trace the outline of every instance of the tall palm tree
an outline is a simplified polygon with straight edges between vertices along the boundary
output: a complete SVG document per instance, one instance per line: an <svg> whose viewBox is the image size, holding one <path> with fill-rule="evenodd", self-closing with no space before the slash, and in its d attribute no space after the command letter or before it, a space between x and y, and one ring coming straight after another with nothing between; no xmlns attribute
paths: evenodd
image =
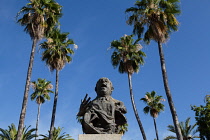
<svg viewBox="0 0 210 140"><path fill-rule="evenodd" d="M75 140L73 139L72 139L70 135L69 134L65 134L65 133L66 132L62 133L61 132L63 128L57 127L59 128L54 128L53 133L53 139L51 140ZM48 140L49 138L49 134L45 134L47 135L39 135L43 137L43 138L39 140Z"/></svg>
<svg viewBox="0 0 210 140"><path fill-rule="evenodd" d="M146 93L145 98L141 98L142 101L148 105L143 109L145 114L151 113L150 114L153 118L155 128L157 140L159 140L157 127L156 124L156 119L161 111L164 111L164 105L160 102L165 100L161 97L163 96L156 95L156 92L154 91L150 92L152 93L148 92Z"/></svg>
<svg viewBox="0 0 210 140"><path fill-rule="evenodd" d="M17 130L14 124L10 124L12 125L7 127L10 129L6 129L0 128L0 140L15 140L17 136ZM26 125L23 129L22 133L21 140L29 140L33 139L37 136L36 134L32 134L36 129L34 128L30 129L29 130L30 126L26 128Z"/></svg>
<svg viewBox="0 0 210 140"><path fill-rule="evenodd" d="M61 6L53 0L30 0L30 2L25 6L21 8L17 15L17 18L20 17L17 21L20 25L25 27L24 30L27 34L28 33L33 41L32 46L29 63L26 79L26 81L23 99L18 128L18 135L17 140L20 140L22 134L24 123L28 99L28 95L31 77L33 64L36 46L37 44L44 36L48 31L52 29L53 25L54 27L57 22L58 24L58 20L61 15Z"/></svg>
<svg viewBox="0 0 210 140"><path fill-rule="evenodd" d="M199 130L194 128L198 125L195 123L194 125L190 125L190 118L191 117L187 118L185 122L180 122L179 126L181 130L183 136L183 140L194 140L196 138L200 138L199 136L195 136L195 135L198 131ZM168 130L171 132L176 133L175 128L173 125L168 125ZM177 137L175 136L169 135L171 136L166 136L168 137L164 138L164 140L168 140L177 139Z"/></svg>
<svg viewBox="0 0 210 140"><path fill-rule="evenodd" d="M133 25L133 33L139 37L140 38L143 34L144 41L149 44L151 39L158 43L159 54L163 79L166 94L170 109L178 140L182 140L181 130L178 126L179 123L178 118L172 98L168 82L165 60L163 51L162 44L166 42L169 37L169 33L173 31L177 31L178 29L179 22L177 21L176 16L180 13L179 0L143 0L139 1L136 1L135 6L127 9L125 13L131 13L127 21L128 25Z"/></svg>
<svg viewBox="0 0 210 140"><path fill-rule="evenodd" d="M130 91L130 95L133 108L138 124L144 140L146 140L146 137L142 124L136 108L133 94L132 87L132 82L131 77L132 79L132 74L139 71L140 67L140 65L143 65L144 61L143 57L147 56L140 50L143 47L139 44L136 43L139 41L135 41L134 43L133 35L127 36L126 34L125 36L120 38L120 40L115 40L111 42L111 49L114 49L114 51L111 57L111 61L114 68L119 67L118 69L120 73L127 73L128 75L129 87Z"/></svg>
<svg viewBox="0 0 210 140"><path fill-rule="evenodd" d="M61 33L59 29L55 28L54 28L52 32L49 34L48 41L41 44L40 43L41 47L44 51L42 55L42 60L46 62L46 65L48 65L51 71L57 70L56 71L56 84L54 100L52 115L50 130L50 140L52 140L52 134L54 127L55 118L56 112L57 103L58 93L59 75L59 71L64 67L66 63L70 63L72 59L70 55L74 53L75 52L71 49L67 47L69 47L69 45L74 44L73 40L67 38L67 37L69 33Z"/></svg>
<svg viewBox="0 0 210 140"><path fill-rule="evenodd" d="M32 81L31 86L32 84L32 89L33 87L34 91L31 95L31 100L32 100L36 99L36 103L38 104L37 122L36 123L36 134L38 137L38 127L40 115L40 110L41 106L45 101L46 100L50 100L50 98L49 93L53 93L53 91L49 89L52 89L53 87L53 86L50 81L46 81L46 79L37 78L39 79L36 81ZM34 139L36 140L36 138Z"/></svg>

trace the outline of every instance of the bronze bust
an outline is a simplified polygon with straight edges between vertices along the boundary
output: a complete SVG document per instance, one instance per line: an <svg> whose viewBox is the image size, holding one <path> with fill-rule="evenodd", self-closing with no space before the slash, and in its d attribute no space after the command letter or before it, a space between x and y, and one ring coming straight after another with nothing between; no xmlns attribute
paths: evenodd
<svg viewBox="0 0 210 140"><path fill-rule="evenodd" d="M104 78L100 78L96 84L95 90L97 94L97 96L94 100L90 101L90 96L87 100L87 94L81 103L79 111L77 115L78 116L82 118L82 124L83 132L87 134L118 134L120 130L120 126L121 126L127 123L126 119L124 115L127 111L123 103L124 102L122 102L111 97L112 92L114 88L113 87L111 81L107 78L102 77Z"/></svg>

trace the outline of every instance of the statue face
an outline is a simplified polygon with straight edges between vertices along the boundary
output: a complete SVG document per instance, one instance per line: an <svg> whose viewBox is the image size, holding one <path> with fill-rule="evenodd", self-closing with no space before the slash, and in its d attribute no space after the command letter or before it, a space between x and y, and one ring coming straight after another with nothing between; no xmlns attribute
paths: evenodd
<svg viewBox="0 0 210 140"><path fill-rule="evenodd" d="M99 79L96 85L96 91L99 97L100 96L101 97L110 96L113 90L112 84L110 80L107 78L103 78Z"/></svg>

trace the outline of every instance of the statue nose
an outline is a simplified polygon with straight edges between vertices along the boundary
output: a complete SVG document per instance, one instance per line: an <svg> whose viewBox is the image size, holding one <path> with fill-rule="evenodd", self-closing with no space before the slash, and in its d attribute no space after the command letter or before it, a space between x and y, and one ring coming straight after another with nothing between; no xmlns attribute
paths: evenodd
<svg viewBox="0 0 210 140"><path fill-rule="evenodd" d="M105 87L108 85L105 83L103 83L102 86Z"/></svg>

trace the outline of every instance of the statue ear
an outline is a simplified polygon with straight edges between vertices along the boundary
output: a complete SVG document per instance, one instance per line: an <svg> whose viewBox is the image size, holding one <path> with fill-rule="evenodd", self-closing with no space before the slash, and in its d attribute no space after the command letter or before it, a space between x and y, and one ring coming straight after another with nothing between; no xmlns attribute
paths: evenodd
<svg viewBox="0 0 210 140"><path fill-rule="evenodd" d="M115 90L114 89L114 87L112 85L111 91Z"/></svg>
<svg viewBox="0 0 210 140"><path fill-rule="evenodd" d="M96 85L95 90L97 93L97 87Z"/></svg>

